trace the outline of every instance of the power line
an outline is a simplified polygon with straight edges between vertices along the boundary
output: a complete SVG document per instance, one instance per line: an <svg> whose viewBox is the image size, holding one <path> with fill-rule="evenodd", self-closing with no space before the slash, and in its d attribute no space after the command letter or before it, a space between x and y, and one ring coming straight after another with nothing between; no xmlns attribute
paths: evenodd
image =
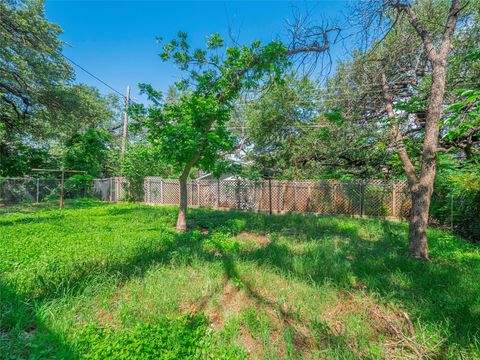
<svg viewBox="0 0 480 360"><path fill-rule="evenodd" d="M315 97L319 98L332 97L336 97L340 98L345 95L351 94L354 95L358 92L367 93L382 93L383 91L381 88L375 89L376 87L381 85L374 84L374 85L366 87L348 88L318 88L305 91L304 90L298 91L300 96L297 96L297 98ZM461 83L455 84L455 87L465 86L472 85L480 85L480 82L473 82L469 83ZM322 93L322 91L331 91L333 90L347 90L338 95L333 93ZM390 84L394 86L400 86L408 83L401 82ZM405 88L391 88L394 90L402 90ZM251 90L250 94L257 94L259 93ZM246 101L256 100L254 99L248 99ZM262 95L260 91L260 98ZM297 94L293 94L294 96Z"/></svg>
<svg viewBox="0 0 480 360"><path fill-rule="evenodd" d="M312 91L309 93L299 91L302 93L298 96L293 95L294 99L292 100L298 105L305 105L326 104L333 101L338 100L346 100L357 101L361 99L355 97L356 93L347 91L340 94L325 93L323 94ZM265 94L259 94L259 96L254 98L241 98L237 100L236 105L240 107L257 102L263 98ZM383 94L383 89L373 90L363 91L363 94L381 95ZM471 83L463 83L455 84L455 87L473 85L480 85L480 82L473 82ZM281 98L278 100L287 99L285 98Z"/></svg>
<svg viewBox="0 0 480 360"><path fill-rule="evenodd" d="M93 74L89 71L71 59L65 55L63 54L59 54L63 57L77 67L95 79L100 82L107 87L124 98L127 99L126 96L119 91L114 88L104 81L97 76Z"/></svg>
<svg viewBox="0 0 480 360"><path fill-rule="evenodd" d="M108 83L92 73L82 66L67 56L60 52L58 54L65 59L98 81L104 85L108 88L113 91L119 95L127 101L134 103L136 103L131 100L128 100L126 96L124 94L117 90L112 86L108 84ZM5 25L6 24L0 24L1 25L3 26L5 30L7 30L11 40L16 41L12 36L11 31L12 33L12 29L8 29ZM37 41L42 42L42 40L34 33L30 33Z"/></svg>
<svg viewBox="0 0 480 360"><path fill-rule="evenodd" d="M378 88L382 84L373 84L369 86L351 89L345 84L347 91L342 93L343 94L338 95L330 93L320 93L323 91L344 90L346 88L334 87L320 87L305 91L301 91L300 96L296 96L296 101L305 101L306 104L309 101L317 103L321 101L327 101L331 99L340 100L351 100L347 97L349 92L353 95L359 91L363 93L381 94L383 90ZM61 52L58 54L99 82L122 97L129 103L137 104L122 93L97 76ZM239 100L238 105L251 103L257 101L258 98L254 99L248 99ZM411 82L395 82L390 86L402 86L402 90L405 84L412 86ZM463 83L455 84L455 86L470 85L480 85L480 82L474 82L472 83ZM41 41L35 33L30 33L35 37L37 41ZM3 23L3 27L8 31L12 31L12 29L8 29ZM13 37L9 37L14 41L16 41ZM253 94L258 94L254 92L249 92ZM348 91L349 90L353 90L353 92ZM12 35L9 32L8 35Z"/></svg>

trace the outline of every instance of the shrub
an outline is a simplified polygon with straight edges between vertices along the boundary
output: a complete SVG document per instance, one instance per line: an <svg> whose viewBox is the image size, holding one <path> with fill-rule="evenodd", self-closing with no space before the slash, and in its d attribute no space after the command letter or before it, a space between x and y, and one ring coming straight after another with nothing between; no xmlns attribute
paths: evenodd
<svg viewBox="0 0 480 360"><path fill-rule="evenodd" d="M454 231L463 237L473 242L480 242L480 174L478 170L468 168L464 171L444 171L439 173L436 180L434 195L432 199L431 216L439 222L442 226L452 227Z"/></svg>

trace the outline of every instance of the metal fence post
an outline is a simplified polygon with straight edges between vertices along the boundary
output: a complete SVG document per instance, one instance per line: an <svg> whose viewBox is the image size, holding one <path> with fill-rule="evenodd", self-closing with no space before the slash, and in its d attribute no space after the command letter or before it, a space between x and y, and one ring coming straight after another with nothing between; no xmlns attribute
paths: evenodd
<svg viewBox="0 0 480 360"><path fill-rule="evenodd" d="M36 203L39 203L39 178L37 178L36 185Z"/></svg>
<svg viewBox="0 0 480 360"><path fill-rule="evenodd" d="M200 208L201 203L200 202L200 183L197 179L197 204ZM192 190L192 206L193 204L193 188Z"/></svg>
<svg viewBox="0 0 480 360"><path fill-rule="evenodd" d="M216 206L217 210L220 206L220 179L218 179L217 182L217 193Z"/></svg>
<svg viewBox="0 0 480 360"><path fill-rule="evenodd" d="M393 182L392 185L392 215L395 219L397 217L396 210L396 182Z"/></svg>
<svg viewBox="0 0 480 360"><path fill-rule="evenodd" d="M294 211L297 211L297 182L295 181L293 182L294 186Z"/></svg>
<svg viewBox="0 0 480 360"><path fill-rule="evenodd" d="M366 186L362 183L360 183L360 192L361 196L360 201L360 216L363 217L364 215L364 211L365 203L364 205L365 200L364 193L364 186Z"/></svg>
<svg viewBox="0 0 480 360"><path fill-rule="evenodd" d="M164 202L164 198L163 181L163 177L160 182L160 202L163 206Z"/></svg>
<svg viewBox="0 0 480 360"><path fill-rule="evenodd" d="M271 216L272 212L272 191L271 178L268 179L269 189L269 213Z"/></svg>
<svg viewBox="0 0 480 360"><path fill-rule="evenodd" d="M150 197L151 189L151 185L149 177L145 177L144 180L144 203L145 201L148 205L151 201Z"/></svg>

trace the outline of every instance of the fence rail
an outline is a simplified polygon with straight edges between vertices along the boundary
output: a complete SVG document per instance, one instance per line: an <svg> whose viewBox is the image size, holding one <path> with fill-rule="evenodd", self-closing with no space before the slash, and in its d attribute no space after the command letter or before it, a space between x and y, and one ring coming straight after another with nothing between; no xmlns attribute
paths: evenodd
<svg viewBox="0 0 480 360"><path fill-rule="evenodd" d="M187 197L189 206L272 212L294 212L324 214L401 218L406 218L411 205L405 181L384 181L380 180L360 181L348 181L332 180L310 181L252 180L236 179L234 180L192 180L187 182ZM180 200L179 193L179 180L165 179L157 177L145 177L141 194L136 195L138 201L154 205L178 205ZM131 185L126 178L111 178L94 180L93 192L94 196L104 201L116 202L123 199L136 197L130 193Z"/></svg>

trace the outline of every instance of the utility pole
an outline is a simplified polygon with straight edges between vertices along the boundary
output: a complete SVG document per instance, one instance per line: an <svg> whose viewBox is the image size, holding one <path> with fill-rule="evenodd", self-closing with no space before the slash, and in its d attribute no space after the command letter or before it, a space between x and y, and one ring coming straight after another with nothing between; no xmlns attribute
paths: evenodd
<svg viewBox="0 0 480 360"><path fill-rule="evenodd" d="M122 160L123 160L125 153L127 140L128 132L128 112L130 97L130 85L127 85L126 94L126 102L124 118L123 130L122 139L121 152L121 156Z"/></svg>

